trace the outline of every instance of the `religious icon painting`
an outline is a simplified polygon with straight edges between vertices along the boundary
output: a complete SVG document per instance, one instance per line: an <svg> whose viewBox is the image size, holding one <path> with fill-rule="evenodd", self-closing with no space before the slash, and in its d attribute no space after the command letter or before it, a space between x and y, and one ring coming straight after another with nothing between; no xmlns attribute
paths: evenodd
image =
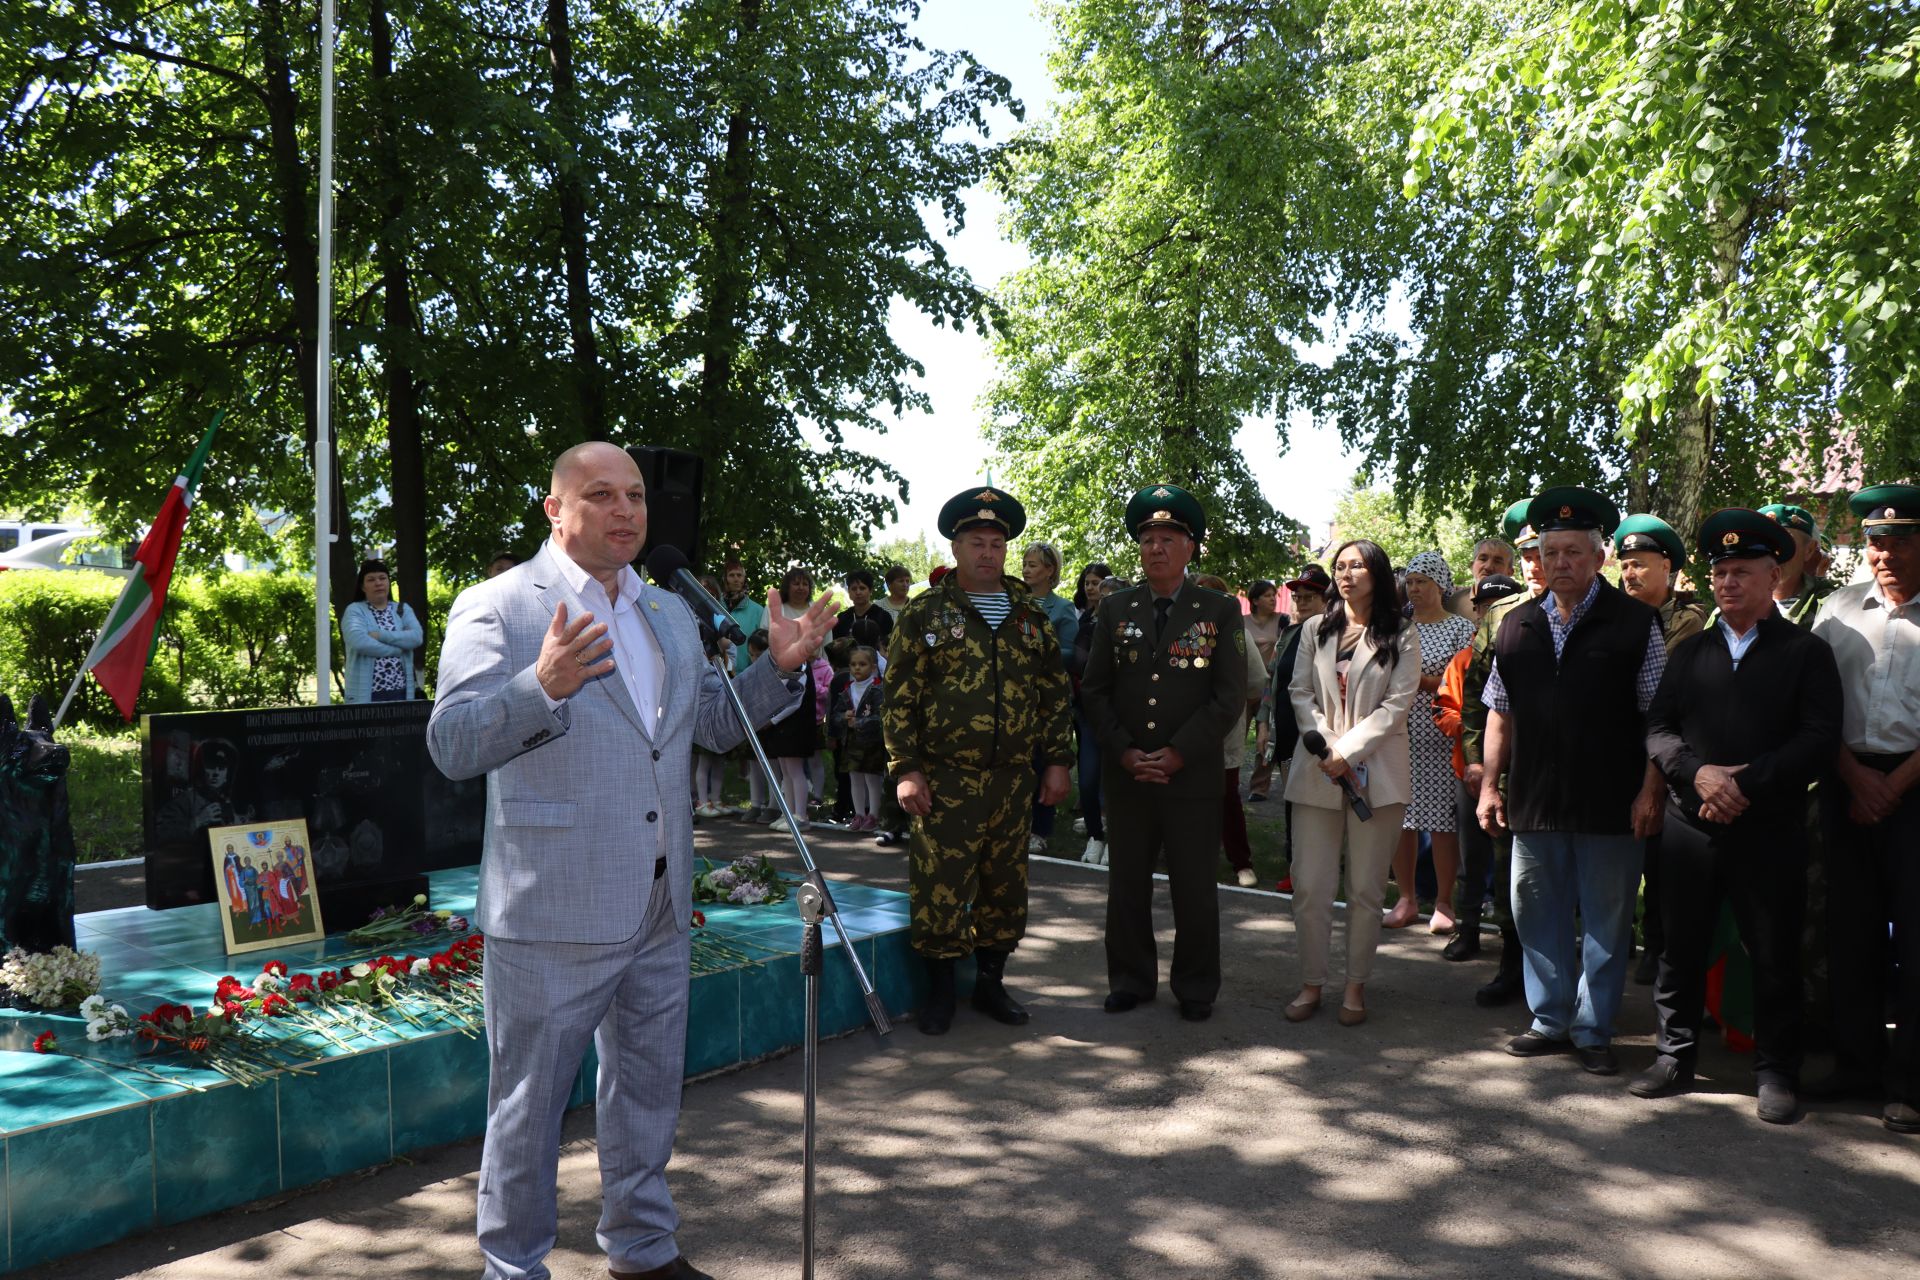
<svg viewBox="0 0 1920 1280"><path fill-rule="evenodd" d="M304 818L213 827L208 832L226 951L230 955L290 944L319 941L325 936Z"/></svg>

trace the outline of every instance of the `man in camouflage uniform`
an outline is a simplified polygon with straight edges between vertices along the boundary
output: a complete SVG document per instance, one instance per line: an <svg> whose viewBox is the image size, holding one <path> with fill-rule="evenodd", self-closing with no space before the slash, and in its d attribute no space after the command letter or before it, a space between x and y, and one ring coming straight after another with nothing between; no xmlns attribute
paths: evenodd
<svg viewBox="0 0 1920 1280"><path fill-rule="evenodd" d="M1493 666L1495 638L1505 617L1519 605L1545 592L1537 534L1525 524L1529 497L1512 504L1503 517L1502 534L1519 552L1527 591L1491 604L1477 627L1463 681L1461 748L1467 771L1459 790L1457 812L1464 866L1456 894L1457 931L1442 953L1449 960L1468 960L1479 954L1483 894L1491 865L1495 918L1503 942L1497 975L1475 992L1476 1003L1489 1008L1508 1003L1522 992L1521 950L1512 921L1510 901L1512 834L1489 835L1478 823L1477 808L1484 772L1484 745L1487 711L1481 697Z"/></svg>
<svg viewBox="0 0 1920 1280"><path fill-rule="evenodd" d="M1819 574L1816 569L1825 559L1820 529L1811 512L1801 506L1776 503L1760 507L1759 512L1784 527L1795 542L1795 555L1782 565L1780 583L1776 589L1776 608L1790 621L1809 630L1813 626L1821 601L1834 591L1836 585Z"/></svg>
<svg viewBox="0 0 1920 1280"><path fill-rule="evenodd" d="M931 985L918 1022L922 1033L944 1034L955 1016L955 962L972 953L978 967L972 1006L1008 1026L1025 1024L1029 1014L1006 993L1003 983L1006 961L1024 933L1027 910L1027 833L1033 794L1033 760L1045 759L1039 802L1056 805L1068 795L1068 766L1075 758L1068 682L1056 633L1022 581L1004 574L1007 541L1021 533L1027 521L1020 502L988 487L957 494L940 512L939 532L951 540L955 569L903 607L891 635L882 719L889 763L900 806L911 817L910 860L911 941L926 966Z"/></svg>
<svg viewBox="0 0 1920 1280"><path fill-rule="evenodd" d="M1708 609L1696 601L1692 593L1676 590L1676 579L1686 566L1685 546L1680 534L1665 521L1650 514L1627 515L1615 531L1616 554L1620 569L1622 591L1657 610L1668 654L1672 654L1682 641L1704 630L1708 620ZM1663 914L1659 905L1663 900L1660 882L1661 834L1656 833L1646 839L1643 870L1644 885L1640 930L1642 953L1631 978L1638 985L1650 985L1656 978L1658 959L1664 947Z"/></svg>

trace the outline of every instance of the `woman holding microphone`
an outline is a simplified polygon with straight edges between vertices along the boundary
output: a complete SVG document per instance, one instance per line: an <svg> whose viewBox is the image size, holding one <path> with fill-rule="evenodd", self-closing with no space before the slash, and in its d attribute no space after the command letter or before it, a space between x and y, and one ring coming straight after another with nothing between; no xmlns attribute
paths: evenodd
<svg viewBox="0 0 1920 1280"><path fill-rule="evenodd" d="M1338 597L1324 615L1306 621L1288 691L1301 738L1295 749L1285 794L1294 820L1293 905L1302 970L1302 990L1284 1012L1288 1021L1303 1021L1318 1011L1328 971L1333 903L1341 878L1341 847L1346 846L1348 887L1346 983L1338 1018L1342 1025L1359 1025L1367 1016L1364 993L1380 934L1385 883L1411 791L1408 716L1421 676L1418 634L1402 615L1390 560L1375 543L1361 539L1343 544L1334 555L1332 578ZM1341 780L1372 809L1364 820L1350 806Z"/></svg>

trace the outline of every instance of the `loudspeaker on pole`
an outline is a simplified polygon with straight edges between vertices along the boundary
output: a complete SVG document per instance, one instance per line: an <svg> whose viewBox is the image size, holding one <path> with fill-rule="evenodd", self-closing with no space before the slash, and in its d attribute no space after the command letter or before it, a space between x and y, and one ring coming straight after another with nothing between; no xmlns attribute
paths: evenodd
<svg viewBox="0 0 1920 1280"><path fill-rule="evenodd" d="M641 562L658 545L672 545L683 552L697 575L701 570L701 506L704 481L704 458L687 451L663 447L633 446L627 449L641 472L648 496L648 535L640 556Z"/></svg>

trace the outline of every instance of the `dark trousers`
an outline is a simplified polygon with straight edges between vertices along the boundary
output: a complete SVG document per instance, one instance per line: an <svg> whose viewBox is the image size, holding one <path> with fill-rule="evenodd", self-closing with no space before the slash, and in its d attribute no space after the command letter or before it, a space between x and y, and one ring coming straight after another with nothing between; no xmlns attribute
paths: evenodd
<svg viewBox="0 0 1920 1280"><path fill-rule="evenodd" d="M1164 852L1175 924L1175 941L1168 985L1177 999L1211 1003L1217 996L1221 980L1218 905L1215 863L1221 840L1221 804L1218 797L1166 798L1163 786L1142 784L1109 769L1103 780L1111 827L1109 834L1109 890L1105 940L1110 989L1148 999L1158 990L1158 963L1152 915L1155 864Z"/></svg>
<svg viewBox="0 0 1920 1280"><path fill-rule="evenodd" d="M1920 1101L1920 790L1909 791L1894 814L1872 826L1857 825L1849 816L1850 792L1838 776L1829 776L1820 787L1828 837L1826 848L1830 971L1835 1047L1843 1067L1879 1071L1888 1057L1884 1027L1889 1006L1896 1026L1891 1055L1898 1075L1894 1089L1908 1101ZM1904 757L1860 756L1862 765L1889 773Z"/></svg>
<svg viewBox="0 0 1920 1280"><path fill-rule="evenodd" d="M1663 832L1646 838L1643 868L1643 884L1641 930L1641 945L1648 953L1657 956L1663 953L1665 939L1662 879Z"/></svg>
<svg viewBox="0 0 1920 1280"><path fill-rule="evenodd" d="M1088 839L1105 841L1104 816L1102 810L1102 787L1100 754L1097 741L1089 721L1076 705L1075 724L1078 742L1079 801Z"/></svg>
<svg viewBox="0 0 1920 1280"><path fill-rule="evenodd" d="M1510 835L1495 840L1480 826L1477 814L1479 794L1469 790L1463 780L1456 783L1456 825L1461 855L1461 870L1455 893L1456 917L1463 921L1479 922L1491 872L1496 922L1506 929L1511 926L1511 865L1512 839Z"/></svg>
<svg viewBox="0 0 1920 1280"><path fill-rule="evenodd" d="M1042 804L1038 800L1040 784L1047 765L1046 752L1036 749L1033 762L1034 776L1034 787L1030 818L1030 829L1032 834L1049 840L1053 834L1055 819L1055 806Z"/></svg>
<svg viewBox="0 0 1920 1280"><path fill-rule="evenodd" d="M1239 792L1239 768L1230 768L1225 771L1224 790L1222 800L1222 838L1224 851L1228 861L1235 870L1252 867L1252 859L1245 813Z"/></svg>
<svg viewBox="0 0 1920 1280"><path fill-rule="evenodd" d="M1697 1055L1712 942L1723 902L1731 907L1741 939L1752 959L1754 978L1755 1073L1797 1081L1802 1061L1804 1019L1801 986L1801 938L1805 908L1806 845L1803 827L1789 822L1741 832L1719 825L1708 831L1692 825L1670 801L1665 819L1658 903L1649 901L1649 914L1661 917L1664 938L1653 995L1659 1023L1657 1050L1691 1067Z"/></svg>

